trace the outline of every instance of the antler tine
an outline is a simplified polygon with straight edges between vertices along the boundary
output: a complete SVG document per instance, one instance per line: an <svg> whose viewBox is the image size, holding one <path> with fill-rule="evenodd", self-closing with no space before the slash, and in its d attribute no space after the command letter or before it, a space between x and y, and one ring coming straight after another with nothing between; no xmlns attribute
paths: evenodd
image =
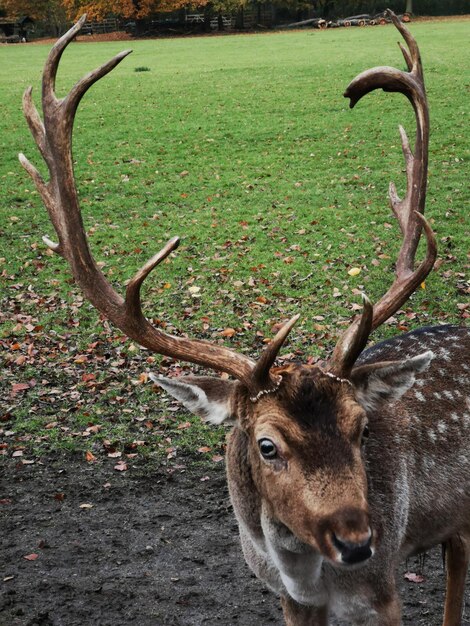
<svg viewBox="0 0 470 626"><path fill-rule="evenodd" d="M28 87L25 91L23 97L23 111L34 139L44 159L46 158L47 149L45 141L45 130L44 125L36 108L32 100L32 87Z"/></svg>
<svg viewBox="0 0 470 626"><path fill-rule="evenodd" d="M362 313L355 321L337 344L333 353L328 362L328 369L336 375L347 376L351 371L357 358L365 347L372 328L373 312L373 305L366 295L362 293L363 305L363 309Z"/></svg>
<svg viewBox="0 0 470 626"><path fill-rule="evenodd" d="M90 87L99 80L111 71L127 56L133 51L131 50L125 50L120 53L98 68L88 74L75 84L65 99L65 104L69 117L73 119L80 101Z"/></svg>
<svg viewBox="0 0 470 626"><path fill-rule="evenodd" d="M252 373L252 377L256 382L258 387L264 389L268 388L272 382L269 372L280 350L288 335L300 317L300 314L297 314L284 324L266 347L258 360L255 368Z"/></svg>
<svg viewBox="0 0 470 626"><path fill-rule="evenodd" d="M391 9L387 9L386 12L391 18L393 23L404 39L409 49L409 53L400 42L398 44L402 52L410 72L416 72L422 77L422 68L420 52L416 41L409 31Z"/></svg>
<svg viewBox="0 0 470 626"><path fill-rule="evenodd" d="M125 299L128 311L130 315L138 317L143 315L141 307L140 294L141 287L144 281L153 269L169 256L169 254L178 248L180 241L178 237L174 237L165 245L163 249L146 262L129 282L127 286Z"/></svg>
<svg viewBox="0 0 470 626"><path fill-rule="evenodd" d="M401 143L406 165L407 186L404 198L400 200L394 183L390 183L389 198L391 207L398 220L403 238L396 265L396 277L391 287L373 308L373 314L370 326L370 331L374 330L400 308L422 282L433 267L437 253L436 241L431 228L423 216L425 205L427 178L429 131L429 115L419 48L414 38L408 30L392 12L388 11L394 24L405 39L409 52L399 43L409 71L405 72L391 67L376 67L359 74L348 86L344 95L350 99L350 107L353 108L362 97L373 90L381 88L385 91L403 93L410 101L415 112L416 124L416 136L414 150L411 150L405 130L400 126ZM363 333L363 326L360 320L355 320L340 338L331 358L330 366L335 373L345 375L349 373L358 355L357 346L366 344L367 340ZM414 269L416 252L423 227L427 241L426 257L418 268ZM354 338L357 333L362 337L359 341Z"/></svg>
<svg viewBox="0 0 470 626"><path fill-rule="evenodd" d="M51 50L46 61L43 74L42 91L43 89L43 98L46 98L56 100L55 91L55 82L59 63L62 55L65 49L81 29L86 20L86 14L84 14L54 45Z"/></svg>
<svg viewBox="0 0 470 626"><path fill-rule="evenodd" d="M24 111L33 136L49 169L50 179L47 183L23 154L19 155L20 162L32 178L41 196L59 238L59 243L43 238L47 246L67 259L75 280L89 301L129 337L149 350L168 356L198 364L227 373L242 381L255 394L258 390L251 374L256 364L252 359L220 345L214 345L204 340L192 340L167 334L152 326L141 311L140 290L144 280L150 272L178 246L178 238L172 239L136 273L128 285L125 299L116 292L98 267L90 251L82 220L74 178L72 152L72 132L75 112L81 99L90 86L114 68L130 51L123 52L82 78L62 100L55 97L55 79L60 58L66 47L79 31L85 20L84 15L54 46L46 62L43 75L43 123L32 101L31 88L26 89L24 100Z"/></svg>
<svg viewBox="0 0 470 626"><path fill-rule="evenodd" d="M412 272L403 272L400 274L397 267L395 281L387 292L374 307L374 316L371 330L375 329L383 323L404 304L409 297L423 282L432 269L436 260L437 254L437 242L433 231L427 220L420 212L413 211L415 218L423 226L427 243L426 253L425 257L418 267Z"/></svg>

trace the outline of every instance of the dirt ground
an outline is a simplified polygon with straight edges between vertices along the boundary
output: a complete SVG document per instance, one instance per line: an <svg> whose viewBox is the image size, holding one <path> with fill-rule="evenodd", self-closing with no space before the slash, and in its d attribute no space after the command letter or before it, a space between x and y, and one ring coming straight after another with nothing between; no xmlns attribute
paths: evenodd
<svg viewBox="0 0 470 626"><path fill-rule="evenodd" d="M206 625L245 626L282 625L282 618L277 599L252 576L244 563L239 546L237 528L230 505L223 468L219 465L211 469L199 468L190 462L171 468L142 463L124 472L113 470L114 463L91 464L70 456L28 465L7 461L0 470L0 626L199 626ZM441 624L444 578L440 550L426 557L423 569L418 561L408 561L399 573L404 605L404 623L416 626L437 626ZM405 580L405 572L425 575L422 584ZM470 604L466 605L465 625L470 624Z"/></svg>

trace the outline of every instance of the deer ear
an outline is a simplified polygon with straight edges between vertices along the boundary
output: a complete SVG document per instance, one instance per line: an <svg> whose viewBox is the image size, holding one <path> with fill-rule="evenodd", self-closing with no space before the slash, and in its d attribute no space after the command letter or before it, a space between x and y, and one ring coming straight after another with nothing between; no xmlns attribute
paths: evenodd
<svg viewBox="0 0 470 626"><path fill-rule="evenodd" d="M424 371L435 356L433 352L429 351L404 361L381 362L373 364L355 367L351 374L351 380L354 386L359 403L367 410L373 410L382 404L396 401L407 391L412 387L415 381L416 374Z"/></svg>
<svg viewBox="0 0 470 626"><path fill-rule="evenodd" d="M222 380L217 378L207 377L188 376L177 378L167 378L150 374L151 380L162 388L183 404L186 408L206 421L216 424L220 424L226 420L234 419L232 408L232 397L237 383L233 381Z"/></svg>

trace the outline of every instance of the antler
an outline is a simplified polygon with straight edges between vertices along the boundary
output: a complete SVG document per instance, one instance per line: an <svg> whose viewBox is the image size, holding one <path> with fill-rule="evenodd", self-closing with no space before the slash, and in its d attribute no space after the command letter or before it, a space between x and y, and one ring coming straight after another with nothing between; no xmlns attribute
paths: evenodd
<svg viewBox="0 0 470 626"><path fill-rule="evenodd" d="M262 356L258 365L250 358L220 345L214 345L204 340L192 340L167 334L152 326L142 313L140 291L143 282L150 272L179 246L179 238L173 238L135 274L128 284L125 299L115 291L98 267L91 253L84 230L74 178L72 152L72 133L74 118L80 100L91 86L120 63L132 50L122 52L100 67L83 77L63 99L57 99L55 92L55 78L62 53L80 30L86 18L85 14L52 48L43 70L42 95L43 123L32 101L32 87L26 90L23 100L23 109L32 134L47 165L51 178L47 183L23 154L19 155L20 162L32 178L43 200L59 239L58 244L44 236L45 244L68 261L75 279L89 301L129 337L149 350L168 356L198 364L230 374L244 383L252 393L257 393L261 387L269 388L273 383L268 372L278 351L298 317L293 318L281 330Z"/></svg>
<svg viewBox="0 0 470 626"><path fill-rule="evenodd" d="M389 67L376 67L359 74L347 87L344 96L350 98L351 109L366 94L381 87L384 91L403 93L410 101L415 112L416 122L416 135L414 151L410 149L409 141L403 126L399 127L406 166L407 188L403 199L399 198L394 183L390 183L389 192L390 205L397 218L403 236L403 240L396 264L395 279L388 291L373 308L366 298L362 316L354 321L340 338L329 362L330 371L338 375L347 376L364 347L371 332L396 312L419 286L432 269L437 255L437 246L433 231L424 217L427 177L429 129L429 115L419 48L414 38L393 12L386 11L408 45L408 50L399 42L409 72ZM422 229L424 229L427 242L426 257L415 270L415 257Z"/></svg>

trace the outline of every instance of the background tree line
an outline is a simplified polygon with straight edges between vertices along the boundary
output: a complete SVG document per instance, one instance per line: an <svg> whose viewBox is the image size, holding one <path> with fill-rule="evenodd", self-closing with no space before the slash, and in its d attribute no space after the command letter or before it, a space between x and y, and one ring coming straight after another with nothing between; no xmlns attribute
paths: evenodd
<svg viewBox="0 0 470 626"><path fill-rule="evenodd" d="M305 14L326 18L343 17L363 13L376 14L388 7L400 14L406 11L420 15L432 15L463 14L469 12L469 0L32 0L0 0L0 16L15 18L27 16L48 25L57 34L70 22L86 12L90 21L98 21L110 16L126 20L142 20L158 13L167 13L185 9L196 11L218 13L225 12L234 13L254 4L260 6L269 4L297 15Z"/></svg>

